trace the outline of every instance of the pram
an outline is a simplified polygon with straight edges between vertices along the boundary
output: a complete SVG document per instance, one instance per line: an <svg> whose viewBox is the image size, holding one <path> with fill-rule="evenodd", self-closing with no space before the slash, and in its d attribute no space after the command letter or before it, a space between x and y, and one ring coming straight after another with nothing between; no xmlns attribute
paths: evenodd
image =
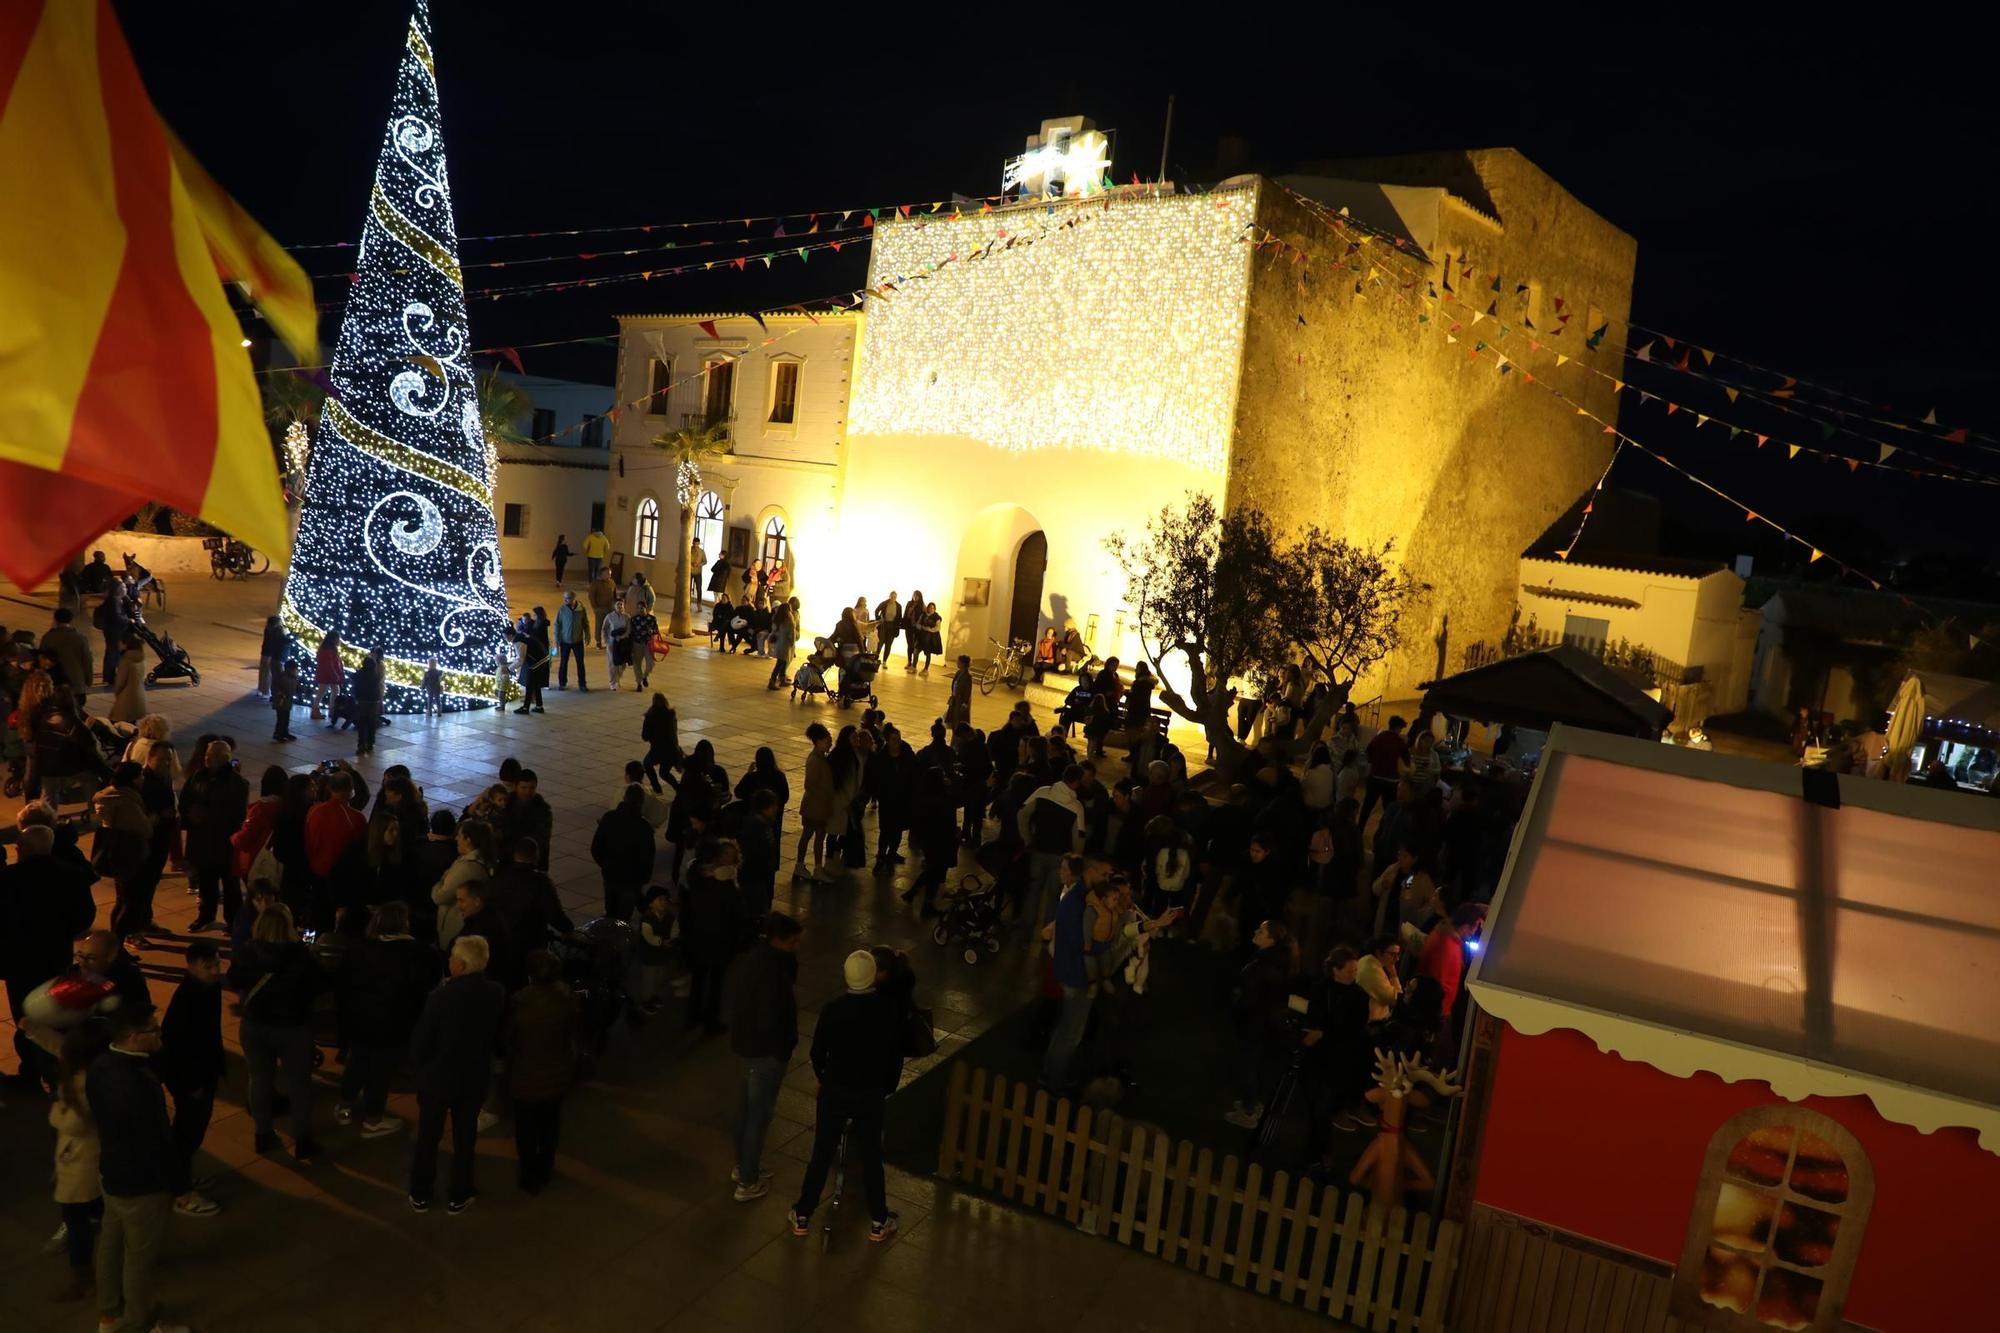
<svg viewBox="0 0 2000 1333"><path fill-rule="evenodd" d="M878 702L872 687L880 666L880 659L874 654L863 651L848 658L841 665L836 703L843 708L857 701L864 701L872 707Z"/></svg>
<svg viewBox="0 0 2000 1333"><path fill-rule="evenodd" d="M957 888L940 902L940 918L933 930L933 940L941 946L963 946L963 958L967 964L977 964L981 945L989 952L998 953L1001 946L1000 929L1004 898L996 883L977 873L969 873L961 879Z"/></svg>
<svg viewBox="0 0 2000 1333"><path fill-rule="evenodd" d="M825 694L829 692L825 680L825 671L835 663L836 659L827 640L817 640L814 652L807 656L793 675L791 686L791 700L795 702L802 695L809 699L816 694Z"/></svg>
<svg viewBox="0 0 2000 1333"><path fill-rule="evenodd" d="M583 1010L582 1039L585 1051L592 1055L601 1054L628 999L624 987L634 947L635 931L631 924L608 916L585 921L568 939L551 933L549 948L561 964L564 979L579 998Z"/></svg>
<svg viewBox="0 0 2000 1333"><path fill-rule="evenodd" d="M185 649L176 644L170 634L156 634L140 615L135 614L129 624L129 631L154 651L159 659L158 664L147 673L146 683L149 687L164 681L186 679L195 686L200 685L200 674Z"/></svg>

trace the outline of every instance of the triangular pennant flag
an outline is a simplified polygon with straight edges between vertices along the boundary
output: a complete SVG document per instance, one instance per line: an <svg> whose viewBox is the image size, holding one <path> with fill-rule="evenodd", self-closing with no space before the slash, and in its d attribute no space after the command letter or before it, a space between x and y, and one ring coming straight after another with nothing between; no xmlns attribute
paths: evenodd
<svg viewBox="0 0 2000 1333"><path fill-rule="evenodd" d="M1568 359L1567 355L1559 353L1556 358L1556 364L1559 367L1567 363Z"/></svg>
<svg viewBox="0 0 2000 1333"><path fill-rule="evenodd" d="M1809 559L1809 564L1816 562L1822 558L1824 553L1817 548L1809 548L1811 552Z"/></svg>
<svg viewBox="0 0 2000 1333"><path fill-rule="evenodd" d="M1733 387L1726 387L1725 392L1730 402L1734 403L1738 400L1739 390Z"/></svg>
<svg viewBox="0 0 2000 1333"><path fill-rule="evenodd" d="M1633 354L1635 359L1644 362L1650 362L1651 358L1652 343L1648 342L1640 350Z"/></svg>
<svg viewBox="0 0 2000 1333"><path fill-rule="evenodd" d="M1788 459L1795 458L1800 451L1800 446L1794 444L1788 446Z"/></svg>
<svg viewBox="0 0 2000 1333"><path fill-rule="evenodd" d="M1563 548L1555 552L1559 559L1566 561L1570 554L1570 548Z"/></svg>
<svg viewBox="0 0 2000 1333"><path fill-rule="evenodd" d="M1928 411L1922 420L1923 424L1935 426L1938 422L1936 416L1935 409Z"/></svg>
<svg viewBox="0 0 2000 1333"><path fill-rule="evenodd" d="M1496 293L1501 292L1501 279L1499 275L1495 275L1492 279L1490 290Z"/></svg>
<svg viewBox="0 0 2000 1333"><path fill-rule="evenodd" d="M1620 380L1613 379L1614 392L1621 392L1627 387L1626 383Z"/></svg>
<svg viewBox="0 0 2000 1333"><path fill-rule="evenodd" d="M1485 314L1488 316L1497 318L1497 301L1490 302Z"/></svg>
<svg viewBox="0 0 2000 1333"><path fill-rule="evenodd" d="M1676 364L1675 368L1681 371L1687 371L1689 368L1689 351L1683 350L1682 355Z"/></svg>
<svg viewBox="0 0 2000 1333"><path fill-rule="evenodd" d="M755 321L762 332L768 335L769 330L765 320L761 313L751 312L750 317Z"/></svg>
<svg viewBox="0 0 2000 1333"><path fill-rule="evenodd" d="M1606 424L1601 431L1602 434L1613 435L1617 434L1616 429L1612 425Z"/></svg>
<svg viewBox="0 0 2000 1333"><path fill-rule="evenodd" d="M1763 447L1768 440L1769 436L1761 433L1756 436L1758 447Z"/></svg>
<svg viewBox="0 0 2000 1333"><path fill-rule="evenodd" d="M1667 405L1667 415L1671 415L1679 410L1679 404L1669 401Z"/></svg>
<svg viewBox="0 0 2000 1333"><path fill-rule="evenodd" d="M1847 462L1851 472L1857 472L1860 464L1860 460L1852 459L1848 459Z"/></svg>
<svg viewBox="0 0 2000 1333"><path fill-rule="evenodd" d="M1705 363L1712 366L1716 353L1710 349L1702 348L1699 349L1705 360Z"/></svg>
<svg viewBox="0 0 2000 1333"><path fill-rule="evenodd" d="M1710 418L1705 415L1697 413L1696 416L1697 427L1698 429L1706 425Z"/></svg>
<svg viewBox="0 0 2000 1333"><path fill-rule="evenodd" d="M720 340L720 335L714 320L704 320L698 322L698 326L702 329L706 336L712 340Z"/></svg>
<svg viewBox="0 0 2000 1333"><path fill-rule="evenodd" d="M1963 444L1967 442L1968 433L1966 428L1958 428L1944 435L1942 439L1948 442Z"/></svg>
<svg viewBox="0 0 2000 1333"><path fill-rule="evenodd" d="M781 238L786 236L786 231L781 220L774 231L774 238Z"/></svg>
<svg viewBox="0 0 2000 1333"><path fill-rule="evenodd" d="M1886 463L1888 459L1898 451L1896 446L1883 444L1879 448L1878 463Z"/></svg>
<svg viewBox="0 0 2000 1333"><path fill-rule="evenodd" d="M1756 521L1759 517L1756 511L1745 509L1745 522Z"/></svg>

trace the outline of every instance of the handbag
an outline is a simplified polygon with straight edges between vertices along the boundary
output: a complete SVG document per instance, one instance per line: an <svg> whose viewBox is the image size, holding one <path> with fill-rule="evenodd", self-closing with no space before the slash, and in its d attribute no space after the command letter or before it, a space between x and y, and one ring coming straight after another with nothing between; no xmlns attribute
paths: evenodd
<svg viewBox="0 0 2000 1333"><path fill-rule="evenodd" d="M905 1059L921 1058L934 1054L938 1047L935 1031L932 1026L932 1010L912 1005L906 1012L903 1020L902 1053Z"/></svg>
<svg viewBox="0 0 2000 1333"><path fill-rule="evenodd" d="M656 634L651 638L649 646L656 656L664 658L671 650L672 646L663 635Z"/></svg>
<svg viewBox="0 0 2000 1333"><path fill-rule="evenodd" d="M275 887L282 883L283 869L273 849L274 837L268 839L250 863L246 884L253 886L260 881Z"/></svg>

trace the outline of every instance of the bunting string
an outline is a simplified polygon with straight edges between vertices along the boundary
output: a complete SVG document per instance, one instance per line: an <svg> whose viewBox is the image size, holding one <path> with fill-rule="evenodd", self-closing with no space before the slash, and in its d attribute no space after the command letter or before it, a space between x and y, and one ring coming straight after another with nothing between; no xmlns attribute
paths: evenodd
<svg viewBox="0 0 2000 1333"><path fill-rule="evenodd" d="M1518 330L1497 313L1500 298L1496 297L1483 309L1460 298L1451 287L1449 272L1433 283L1419 299L1458 309L1465 317L1450 323L1448 331L1452 336L1487 319L1494 320L1496 344L1517 334L1531 352L1549 352L1556 366L1573 365L1611 385L1615 392L1633 394L1641 406L1659 402L1669 416L1685 410L1695 419L1697 429L1712 425L1727 432L1731 440L1748 435L1761 447L1775 439L1773 432L1761 431L1719 415L1698 411L1560 351L1538 336L1531 323ZM1782 439L1777 441L1793 459L1801 453L1857 471L1863 467L1919 477L2000 487L2000 478L1965 470L1963 466L1944 465L1924 454L1908 453L1904 463L1891 465L1889 460L1904 450L1890 443L1861 437L1877 454L1871 459ZM1372 241L1386 238L1376 229L1354 227L1364 238L1349 243L1347 269L1367 274L1365 281L1380 285L1382 268L1395 266L1396 257L1385 254L1363 266L1357 253ZM1306 264L1307 252L1258 226L1256 244L1293 254L1297 263ZM1687 371L1688 348L1684 345L1680 364L1654 360L1649 343L1630 355L1642 363ZM1308 210L1338 232L1354 226L1353 220L1307 202ZM1400 270L1411 279L1397 285L1403 292L1423 284L1428 275ZM1486 281L1489 292L1505 284L1499 275L1476 275ZM1460 270L1461 284L1474 279L1474 269ZM1928 468L1910 467L1909 462L1930 463ZM1519 358L1508 358L1505 362L1511 370ZM1617 347L1600 341L1587 346ZM1406 244L1395 247L1409 254Z"/></svg>
<svg viewBox="0 0 2000 1333"><path fill-rule="evenodd" d="M1807 381L1626 320L1626 327L1655 334L1654 339L1636 347L1609 340L1611 321L1595 306L1587 306L1585 347L1617 352L1663 370L1676 371L1722 391L1733 404L1742 393L1749 393L1766 407L1813 422L1828 434L1845 433L1863 442L1879 463L1920 443L1967 444L1978 434L1962 428L1910 438L1917 428L1885 419L1865 418L1903 433L1894 444L1849 425L1829 425L1814 412L1825 412L1851 421L1864 415L1797 399L1797 389ZM1474 324L1486 317L1516 333L1499 308L1508 291L1508 280L1501 274L1481 272L1472 264L1445 266L1441 261L1419 253L1403 238L1363 223L1318 201L1287 191L1309 214L1338 231L1356 231L1364 239L1350 242L1350 257L1359 246L1380 240L1412 261L1427 264L1436 274L1411 275L1415 282L1431 277L1430 297L1463 309ZM1556 348L1552 340L1565 333L1578 308L1560 295L1553 295L1553 327L1538 330L1526 313L1516 318L1535 341ZM1764 389L1707 372L1719 355L1746 369L1770 376L1779 383ZM1474 286L1491 295L1484 309L1464 298ZM1650 353L1655 341L1680 354L1677 359L1655 359ZM1626 388L1625 382L1579 360L1584 368ZM1511 293L1518 299L1529 291L1529 283L1515 281ZM1822 450L1809 451L1847 462L1849 455ZM1910 452L1912 458L1940 464L1932 455ZM1857 396L1821 387L1822 391L1862 402ZM1558 364L1576 359L1558 352ZM1932 412L1924 425L1938 426ZM1703 369L1694 366L1694 356L1700 355ZM1988 483L2000 483L2000 478L1983 477ZM1451 286L1455 275L1461 287Z"/></svg>

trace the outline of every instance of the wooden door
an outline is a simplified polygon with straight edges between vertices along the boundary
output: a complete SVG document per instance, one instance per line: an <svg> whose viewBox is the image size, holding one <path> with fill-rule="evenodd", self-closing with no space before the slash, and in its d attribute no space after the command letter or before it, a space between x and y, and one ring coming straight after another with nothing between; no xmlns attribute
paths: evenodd
<svg viewBox="0 0 2000 1333"><path fill-rule="evenodd" d="M1037 530L1024 538L1015 558L1012 603L1009 625L1009 639L1034 642L1039 626L1043 584L1047 561L1047 541L1044 531Z"/></svg>

